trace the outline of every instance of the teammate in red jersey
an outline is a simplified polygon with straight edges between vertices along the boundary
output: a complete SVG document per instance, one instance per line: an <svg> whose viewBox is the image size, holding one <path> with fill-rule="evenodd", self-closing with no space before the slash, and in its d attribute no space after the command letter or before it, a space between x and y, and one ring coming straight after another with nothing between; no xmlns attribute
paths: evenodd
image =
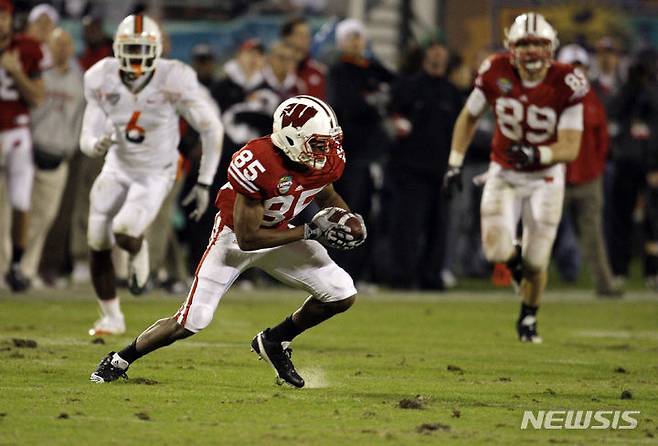
<svg viewBox="0 0 658 446"><path fill-rule="evenodd" d="M543 16L528 12L517 17L507 33L506 41L507 53L490 56L481 66L474 88L454 127L448 170L444 179L444 186L449 195L461 187L461 166L478 121L487 104L492 107L496 120L496 130L492 143L491 161L481 203L481 223L484 252L488 260L495 263L506 262L512 271L515 284L522 297L521 310L517 323L517 332L520 340L526 342L542 342L537 332L536 314L547 280L547 268L553 243L561 216L564 189L565 163L576 158L580 145L583 123L582 99L588 91L588 82L581 72L570 66L553 61L553 54L558 44L556 32ZM521 243L517 243L517 225L520 218L523 228Z"/></svg>
<svg viewBox="0 0 658 446"><path fill-rule="evenodd" d="M273 135L251 141L234 155L228 169L228 181L218 194L216 204L219 209L208 247L197 268L193 284L186 300L174 316L157 321L120 352L110 352L99 364L91 379L97 382L113 381L122 376L133 361L154 350L195 334L209 325L221 298L243 271L252 267L260 268L286 284L308 291L311 295L300 308L275 327L266 329L255 336L251 343L252 349L271 364L279 379L297 387L304 386L304 380L296 372L290 358L289 343L300 333L349 308L355 301L356 291L350 276L331 259L322 244L341 249L351 249L361 244L366 237L364 221L357 215L363 234L359 238L347 226L331 221L336 207L348 210L347 205L331 186L342 174L346 162L342 146L342 133L333 110L325 102L310 96L296 96L283 102L274 113ZM293 227L288 223L314 199L322 209L309 224Z"/></svg>
<svg viewBox="0 0 658 446"><path fill-rule="evenodd" d="M20 264L26 246L31 192L34 173L32 157L32 143L29 126L30 121L29 108L38 105L44 96L44 89L40 76L40 63L42 54L37 42L24 36L14 35L12 31L12 20L13 6L9 0L0 0L0 165L6 170L10 204L12 208L12 257L10 266L5 276L6 281L13 291L20 292L29 288L29 281L21 271Z"/></svg>

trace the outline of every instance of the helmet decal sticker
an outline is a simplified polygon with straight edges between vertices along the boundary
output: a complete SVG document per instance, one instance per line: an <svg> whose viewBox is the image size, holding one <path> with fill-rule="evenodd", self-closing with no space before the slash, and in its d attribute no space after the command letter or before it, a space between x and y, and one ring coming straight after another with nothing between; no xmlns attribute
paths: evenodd
<svg viewBox="0 0 658 446"><path fill-rule="evenodd" d="M317 109L301 103L294 103L287 106L283 111L281 115L282 119L282 128L290 126L297 128L301 127L317 114Z"/></svg>

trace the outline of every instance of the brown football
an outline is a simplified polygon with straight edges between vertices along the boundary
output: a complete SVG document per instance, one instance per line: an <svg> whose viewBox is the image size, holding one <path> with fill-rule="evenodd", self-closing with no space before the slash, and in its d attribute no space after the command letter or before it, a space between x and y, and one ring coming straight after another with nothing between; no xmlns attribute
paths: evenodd
<svg viewBox="0 0 658 446"><path fill-rule="evenodd" d="M358 240L363 238L365 233L365 229L358 218L353 214L343 209L339 208L335 208L334 211L329 218L331 222L343 224L349 227L351 231L350 234L354 236Z"/></svg>

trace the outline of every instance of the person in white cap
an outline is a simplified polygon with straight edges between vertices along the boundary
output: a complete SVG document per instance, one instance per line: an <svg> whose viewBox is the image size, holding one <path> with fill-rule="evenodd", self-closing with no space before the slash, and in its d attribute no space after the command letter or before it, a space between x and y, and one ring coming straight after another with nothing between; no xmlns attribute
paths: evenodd
<svg viewBox="0 0 658 446"><path fill-rule="evenodd" d="M330 68L327 78L327 100L334 109L343 126L345 141L345 150L350 161L344 175L336 185L338 192L343 195L355 211L365 216L371 215L372 193L376 187L371 171L379 172L390 142L383 125L384 119L388 117L388 105L390 98L390 85L394 80L395 76L375 59L367 56L366 51L367 43L365 25L357 19L347 19L338 23L335 34L336 44L339 51L339 58ZM362 247L351 253L336 253L335 260L353 276L358 287L366 288L367 267L371 253L370 247Z"/></svg>
<svg viewBox="0 0 658 446"><path fill-rule="evenodd" d="M49 231L59 211L69 172L69 160L78 148L78 142L84 104L83 92L80 86L82 82L82 72L74 58L74 43L71 35L59 27L52 32L48 41L53 59L53 67L42 74L45 91L45 101L39 106L32 109L32 131L35 174L31 200L32 204L27 246L22 263L22 268L27 278L38 279L39 265Z"/></svg>
<svg viewBox="0 0 658 446"><path fill-rule="evenodd" d="M609 262L603 235L602 219L603 203L603 187L602 178L609 150L608 124L605 110L594 90L591 89L583 99L583 132L580 150L577 158L567 164L564 209L570 210L579 235L582 249L595 283L597 295L601 297L618 297L622 293L615 285ZM572 44L562 47L557 58L559 62L572 65L586 74L590 65L590 57L586 50L577 44Z"/></svg>
<svg viewBox="0 0 658 446"><path fill-rule="evenodd" d="M52 6L46 3L42 3L34 7L30 12L27 20L28 24L26 34L40 43L40 45L43 56L41 63L41 69L46 70L53 66L53 58L48 43L51 34L58 24L59 20L59 15L56 9Z"/></svg>

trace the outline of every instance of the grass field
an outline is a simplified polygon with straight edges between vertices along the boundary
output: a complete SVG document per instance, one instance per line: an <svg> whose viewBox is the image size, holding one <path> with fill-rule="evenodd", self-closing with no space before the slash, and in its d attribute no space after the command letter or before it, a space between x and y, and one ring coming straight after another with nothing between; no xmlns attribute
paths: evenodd
<svg viewBox="0 0 658 446"><path fill-rule="evenodd" d="M280 289L275 291L232 292L225 297L211 327L198 335L141 359L129 369L130 380L97 386L87 379L105 352L123 347L132 337L157 318L174 313L180 300L152 294L141 300L124 298L128 335L106 339L106 345L92 343L86 332L97 313L91 290L36 292L22 297L0 297L0 445L186 445L209 444L233 445L504 444L658 444L658 309L655 296L643 292L631 293L622 301L598 301L585 292L550 293L539 315L543 345L522 345L514 338L513 323L519 307L511 293L457 292L440 295L383 293L362 297L350 311L302 335L294 342L294 362L308 384L301 390L275 386L272 370L248 351L253 334L284 317L305 298L302 293ZM640 410L637 430L520 430L523 410L617 410ZM15 339L36 340L36 348L15 346ZM631 399L621 399L622 391L630 390Z"/></svg>

